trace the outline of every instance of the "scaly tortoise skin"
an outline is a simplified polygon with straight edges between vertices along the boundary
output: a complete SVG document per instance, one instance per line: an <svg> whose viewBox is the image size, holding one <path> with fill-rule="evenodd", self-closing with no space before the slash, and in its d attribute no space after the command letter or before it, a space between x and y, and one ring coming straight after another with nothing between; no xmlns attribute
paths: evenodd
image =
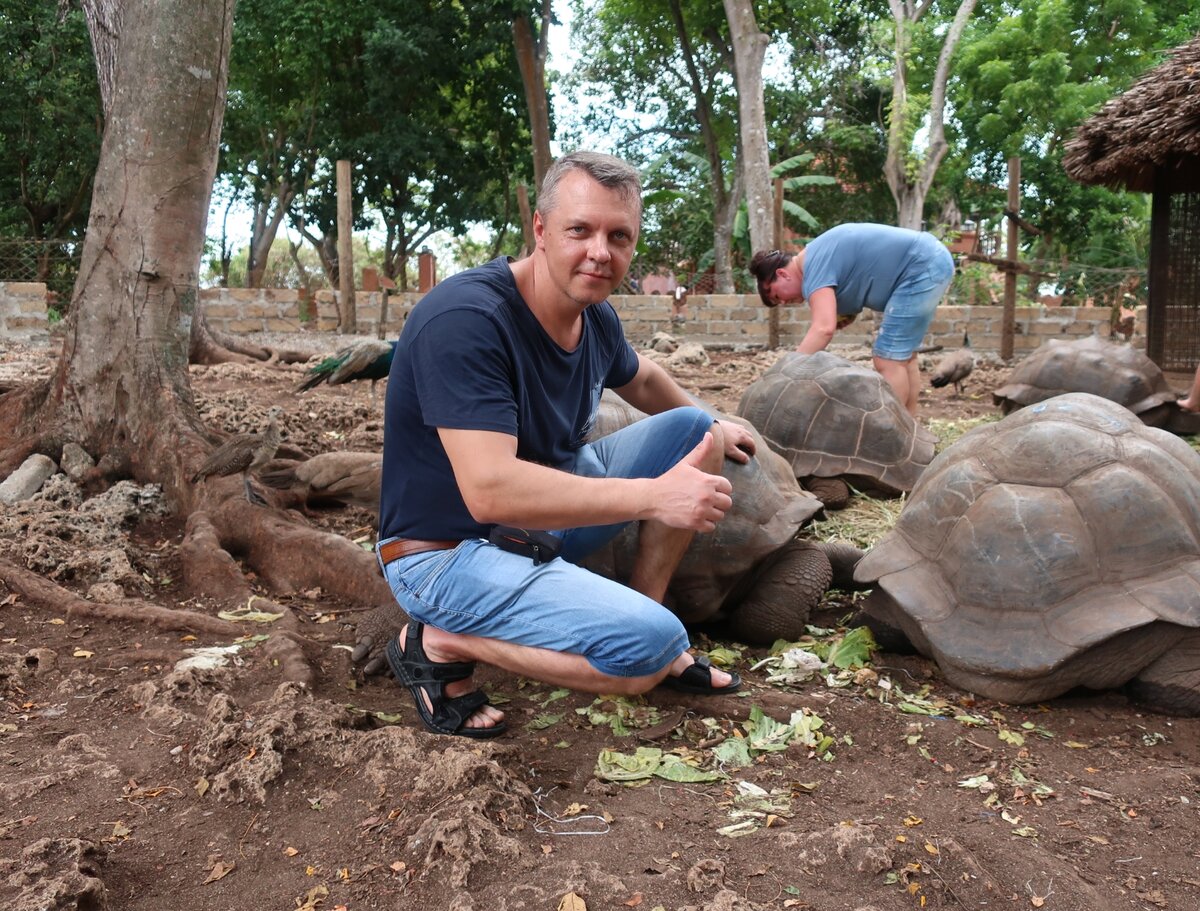
<svg viewBox="0 0 1200 911"><path fill-rule="evenodd" d="M1018 409L1063 394L1085 391L1125 406L1149 426L1161 427L1177 433L1200 433L1200 418L1183 412L1178 408L1176 393L1172 391L1161 369L1143 352L1127 344L1112 343L1095 336L1072 341L1050 339L1025 358L1014 368L1006 384L993 392L993 401L1007 415Z"/></svg>
<svg viewBox="0 0 1200 911"><path fill-rule="evenodd" d="M759 430L773 450L787 459L803 485L825 499L831 495L819 482L825 479L843 479L857 489L889 497L911 490L935 454L936 437L906 411L882 376L870 368L823 351L808 355L788 352L745 391L737 412ZM830 508L840 508L844 494L825 503Z"/></svg>
<svg viewBox="0 0 1200 911"><path fill-rule="evenodd" d="M794 640L802 634L810 612L830 585L832 568L824 546L795 538L799 529L821 509L821 502L800 488L786 462L772 452L755 433L759 454L745 465L726 458L722 474L733 484L733 506L714 532L695 536L668 588L666 603L686 624L728 619L737 638L752 643L770 643L779 638ZM607 546L585 560L583 565L612 578L627 580L632 572L637 546L637 528L634 522ZM646 416L606 391L591 439L597 439ZM723 421L737 421L696 400L696 404Z"/></svg>
<svg viewBox="0 0 1200 911"><path fill-rule="evenodd" d="M1131 682L1133 696L1162 711L1200 714L1200 455L1168 432L1144 426L1128 409L1092 394L1074 393L1031 405L997 423L972 430L936 458L909 498L893 530L859 562L854 579L874 587L863 608L882 638L899 631L922 653L934 659L952 685L1012 704L1048 700L1078 686L1104 690Z"/></svg>

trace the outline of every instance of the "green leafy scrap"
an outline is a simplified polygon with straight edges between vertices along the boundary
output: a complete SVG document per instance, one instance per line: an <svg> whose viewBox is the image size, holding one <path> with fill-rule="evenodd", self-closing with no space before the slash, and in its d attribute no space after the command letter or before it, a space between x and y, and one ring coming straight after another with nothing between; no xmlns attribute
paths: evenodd
<svg viewBox="0 0 1200 911"><path fill-rule="evenodd" d="M549 713L543 713L536 716L526 724L526 728L531 731L537 731L546 729L558 723L564 717L562 713L553 714Z"/></svg>
<svg viewBox="0 0 1200 911"><path fill-rule="evenodd" d="M608 725L616 736L628 736L633 729L650 727L659 723L660 717L657 709L649 705L641 697L607 696L600 696L587 706L575 709L576 713L585 717L592 726Z"/></svg>
<svg viewBox="0 0 1200 911"><path fill-rule="evenodd" d="M785 750L789 742L797 732L793 725L778 722L763 713L759 707L753 706L749 714L748 721L745 727L749 748L752 753L756 753Z"/></svg>
<svg viewBox="0 0 1200 911"><path fill-rule="evenodd" d="M742 651L726 647L718 647L710 650L705 653L709 658L713 665L722 668L728 668L733 667L742 656Z"/></svg>
<svg viewBox="0 0 1200 911"><path fill-rule="evenodd" d="M842 669L859 668L867 666L870 660L871 653L877 648L869 627L863 626L850 630L834 644L827 659L828 663Z"/></svg>
<svg viewBox="0 0 1200 911"><path fill-rule="evenodd" d="M553 702L560 700L570 695L571 690L566 688L560 688L551 692L539 705L544 708Z"/></svg>
<svg viewBox="0 0 1200 911"><path fill-rule="evenodd" d="M739 737L727 739L715 747L712 753L722 768L740 768L750 765L753 761L746 739Z"/></svg>
<svg viewBox="0 0 1200 911"><path fill-rule="evenodd" d="M594 775L601 780L622 783L646 781L655 776L676 782L693 783L719 780L725 777L724 773L714 770L704 770L697 766L698 758L693 756L685 758L676 753L664 753L661 749L652 747L639 747L632 755L609 749L602 750L598 758Z"/></svg>

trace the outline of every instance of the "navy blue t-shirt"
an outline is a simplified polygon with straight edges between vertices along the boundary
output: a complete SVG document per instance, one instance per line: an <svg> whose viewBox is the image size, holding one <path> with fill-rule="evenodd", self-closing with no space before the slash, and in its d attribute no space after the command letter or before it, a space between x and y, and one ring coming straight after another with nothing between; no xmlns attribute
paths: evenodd
<svg viewBox="0 0 1200 911"><path fill-rule="evenodd" d="M565 351L545 332L519 293L508 261L504 257L446 279L424 297L410 313L395 350L386 396L379 538L456 539L487 536L491 527L477 523L466 509L436 428L495 431L517 437L517 457L555 467L565 467L585 440L596 418L602 389L628 384L638 371L637 355L625 340L618 316L607 300L584 309L581 341L573 351Z"/></svg>

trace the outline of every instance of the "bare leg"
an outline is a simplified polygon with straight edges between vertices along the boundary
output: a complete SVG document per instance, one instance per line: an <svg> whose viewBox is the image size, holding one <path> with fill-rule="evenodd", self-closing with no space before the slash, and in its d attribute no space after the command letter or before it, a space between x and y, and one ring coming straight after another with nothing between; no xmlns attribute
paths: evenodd
<svg viewBox="0 0 1200 911"><path fill-rule="evenodd" d="M881 374L891 387L900 401L909 413L916 417L920 382L919 372L914 355L905 361L900 361L874 356L873 361L876 370Z"/></svg>
<svg viewBox="0 0 1200 911"><path fill-rule="evenodd" d="M673 528L656 521L644 521L639 525L638 553L628 586L661 604L669 583L694 535L691 530ZM697 466L712 474L720 474L723 465L724 455L724 435L719 423L714 423L711 428L713 443L707 461Z"/></svg>
<svg viewBox="0 0 1200 911"><path fill-rule="evenodd" d="M1179 407L1185 411L1192 412L1200 412L1200 366L1198 366L1192 386L1188 395L1184 398L1179 400Z"/></svg>
<svg viewBox="0 0 1200 911"><path fill-rule="evenodd" d="M448 632L426 625L422 642L428 659L436 662L481 661L530 678L554 685L601 694L636 695L648 691L668 676L677 676L695 661L687 651L679 655L665 668L655 674L638 677L613 677L596 670L583 656L526 646L499 640ZM659 522L645 521L640 525L638 555L630 583L631 588L661 604L670 580L695 534L691 530L673 528ZM724 458L724 434L719 422L711 426L713 443L707 460L698 467L713 474L720 474ZM491 727L504 719L504 713L491 705L480 707L464 724L468 727ZM445 693L452 698L476 690L473 678L446 684ZM714 667L709 671L714 689L726 686L733 680L728 673ZM400 635L401 649L407 644L407 625Z"/></svg>
<svg viewBox="0 0 1200 911"><path fill-rule="evenodd" d="M554 685L601 694L636 695L650 690L669 674L675 676L683 672L695 659L687 652L676 657L672 663L655 674L638 677L614 677L598 672L583 656L532 647L491 639L447 632L425 625L423 639L424 652L432 662L481 661L530 678ZM465 722L466 727L491 727L504 719L504 713L492 705L484 705ZM476 689L473 677L445 685L446 696L460 696ZM713 667L712 678L714 687L727 686L730 677ZM401 649L407 644L407 625L400 635Z"/></svg>

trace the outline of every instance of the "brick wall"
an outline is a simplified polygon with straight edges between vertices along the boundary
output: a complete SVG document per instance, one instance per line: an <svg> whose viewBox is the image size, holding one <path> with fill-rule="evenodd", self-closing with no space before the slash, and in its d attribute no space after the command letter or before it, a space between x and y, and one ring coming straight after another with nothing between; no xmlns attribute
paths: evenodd
<svg viewBox="0 0 1200 911"><path fill-rule="evenodd" d="M765 344L768 337L768 311L755 295L691 295L688 300L689 319L681 324L671 324L671 298L663 295L649 296L617 296L612 298L631 339L647 338L658 330L668 332L678 337L710 344ZM1019 356L1038 347L1048 337L1072 339L1095 334L1107 339L1110 335L1110 311L1105 307L1016 307L1014 351ZM924 344L959 348L966 332L974 349L982 351L999 351L1003 308L999 306L962 306L940 305ZM809 326L809 309L805 306L780 308L780 344L787 347L798 343ZM878 315L866 309L854 323L839 332L835 339L843 344L860 338L865 342L876 332ZM1140 306L1136 311L1132 344L1145 350L1146 308Z"/></svg>
<svg viewBox="0 0 1200 911"><path fill-rule="evenodd" d="M44 283L26 282L0 282L0 338L17 338L47 332L49 327L47 312L47 288Z"/></svg>
<svg viewBox="0 0 1200 911"><path fill-rule="evenodd" d="M631 341L644 341L658 331L711 345L765 345L768 337L768 311L755 295L692 295L688 300L689 319L680 325L671 323L671 298L665 295L615 296L611 300L621 316ZM321 291L314 296L312 320L301 319L299 293L292 289L204 289L200 294L211 326L233 333L256 331L297 331L307 327L331 333L338 326L334 291ZM1017 307L1014 349L1018 356L1036 348L1047 338L1076 338L1094 334L1109 338L1110 311L1104 307ZM940 306L925 344L940 344L950 348L960 346L965 331L976 351L999 350L1002 306ZM803 306L780 309L780 341L785 347L798 343L808 326L808 308ZM411 292L390 294L384 337L395 338L420 294ZM361 334L375 335L383 292L358 292L356 298L358 329ZM838 342L868 341L876 329L876 314L866 310L855 323L838 333ZM1145 307L1136 310L1133 344L1145 349ZM18 288L43 286L9 285ZM44 301L41 316L44 325Z"/></svg>
<svg viewBox="0 0 1200 911"><path fill-rule="evenodd" d="M236 289L214 288L201 290L200 297L210 327L230 333L240 333L260 331L281 332L299 331L307 328L328 332L336 331L338 320L335 291L320 290L308 304L306 315L301 313L300 291L293 289ZM392 293L388 297L384 337L393 338L397 336L409 311L422 296L416 292ZM356 292L357 329L360 334L374 335L379 322L383 292Z"/></svg>

